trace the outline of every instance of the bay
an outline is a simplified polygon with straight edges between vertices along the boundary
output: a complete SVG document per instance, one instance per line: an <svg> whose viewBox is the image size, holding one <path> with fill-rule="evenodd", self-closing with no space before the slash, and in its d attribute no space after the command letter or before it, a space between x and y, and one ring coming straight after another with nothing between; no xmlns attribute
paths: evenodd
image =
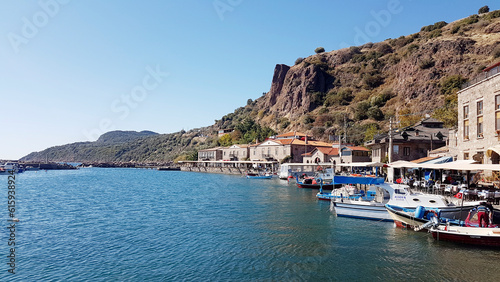
<svg viewBox="0 0 500 282"><path fill-rule="evenodd" d="M60 280L83 281L176 281L295 280L365 281L369 279L384 281L444 281L496 280L496 265L500 260L500 251L435 241L429 234L396 229L389 223L342 218L338 218L330 212L328 202L316 201L315 190L299 189L283 180L251 180L239 176L139 169L113 169L89 168L79 170L26 172L16 176L16 215L20 220L16 225L16 274L7 273L7 264L9 230L3 227L0 238L1 262L0 281L51 281ZM7 176L0 176L2 189L0 215L7 228Z"/></svg>

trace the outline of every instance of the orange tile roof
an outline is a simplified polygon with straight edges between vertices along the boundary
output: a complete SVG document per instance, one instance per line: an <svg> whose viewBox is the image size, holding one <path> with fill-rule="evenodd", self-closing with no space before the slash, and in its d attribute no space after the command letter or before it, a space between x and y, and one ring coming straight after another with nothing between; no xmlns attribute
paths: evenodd
<svg viewBox="0 0 500 282"><path fill-rule="evenodd" d="M276 138L280 138L291 137L297 136L302 137L306 136L310 137L310 135L306 135L305 133L297 132L292 132L294 131L282 134L276 136Z"/></svg>
<svg viewBox="0 0 500 282"><path fill-rule="evenodd" d="M331 148L321 147L317 147L316 149L326 155L336 155L340 154L338 152L338 148Z"/></svg>
<svg viewBox="0 0 500 282"><path fill-rule="evenodd" d="M370 151L370 150L364 147L360 146L348 146L346 147L354 151Z"/></svg>

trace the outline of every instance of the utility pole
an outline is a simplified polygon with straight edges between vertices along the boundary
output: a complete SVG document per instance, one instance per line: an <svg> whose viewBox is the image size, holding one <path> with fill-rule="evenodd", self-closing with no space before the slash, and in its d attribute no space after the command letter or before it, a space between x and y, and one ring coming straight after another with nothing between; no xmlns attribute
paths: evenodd
<svg viewBox="0 0 500 282"><path fill-rule="evenodd" d="M389 141L388 158L388 162L391 163L392 161L393 142L392 129L392 117L390 117L389 137Z"/></svg>

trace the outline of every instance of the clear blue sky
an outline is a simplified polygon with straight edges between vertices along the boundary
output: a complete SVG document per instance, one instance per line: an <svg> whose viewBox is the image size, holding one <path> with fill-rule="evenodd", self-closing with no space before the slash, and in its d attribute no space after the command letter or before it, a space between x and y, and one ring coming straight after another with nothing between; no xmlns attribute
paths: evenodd
<svg viewBox="0 0 500 282"><path fill-rule="evenodd" d="M312 55L316 47L322 46L328 51L369 41L374 42L418 32L422 26L443 20L449 22L477 13L481 6L488 5L491 10L500 9L500 4L495 1L419 1L415 0L311 1L277 0L140 1L52 0L26 1L2 0L0 10L0 95L2 119L0 130L0 159L17 159L33 151L39 151L52 146L82 141L95 140L99 134L109 130L150 130L160 133L168 133L210 125L224 115L269 91L275 65L281 63L292 65L297 58Z"/></svg>

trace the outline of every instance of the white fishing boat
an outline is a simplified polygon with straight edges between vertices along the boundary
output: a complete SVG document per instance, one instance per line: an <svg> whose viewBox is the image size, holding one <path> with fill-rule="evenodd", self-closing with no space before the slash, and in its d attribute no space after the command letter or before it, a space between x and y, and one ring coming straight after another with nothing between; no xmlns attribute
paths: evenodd
<svg viewBox="0 0 500 282"><path fill-rule="evenodd" d="M444 196L412 192L407 185L401 184L385 183L382 178L368 177L344 177L338 178L335 175L334 180L335 183L345 182L342 188L334 190L331 194L331 211L336 213L339 216L366 219L382 221L393 221L393 219L387 211L385 207L386 204L407 208L416 208L420 206L427 208L439 209L446 214L446 210L457 212L461 208L450 202ZM357 187L353 192L352 187L356 187L362 185L367 186L362 194ZM479 203L472 203L464 206L472 205L473 207ZM454 217L447 215L447 218L454 219Z"/></svg>

